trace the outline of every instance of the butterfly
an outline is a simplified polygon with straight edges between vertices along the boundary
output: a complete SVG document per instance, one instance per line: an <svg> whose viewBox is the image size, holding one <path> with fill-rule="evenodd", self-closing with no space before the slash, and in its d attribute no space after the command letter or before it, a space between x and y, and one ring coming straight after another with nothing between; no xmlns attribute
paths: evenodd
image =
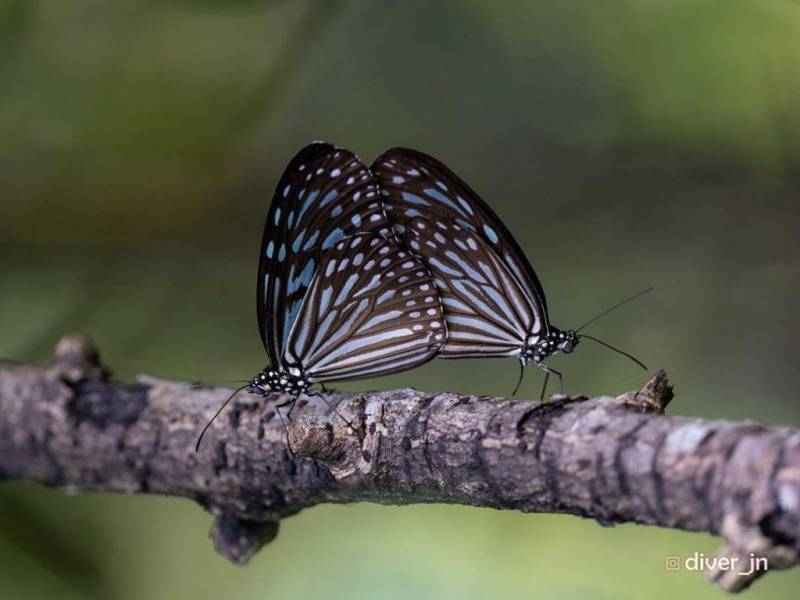
<svg viewBox="0 0 800 600"><path fill-rule="evenodd" d="M577 329L561 329L551 324L543 288L532 266L507 228L486 202L452 171L436 159L418 151L402 148L387 150L370 166L380 188L383 206L397 236L410 251L421 258L431 271L444 307L448 336L438 355L444 358L486 357L518 357L523 368L532 362L564 383L561 374L543 362L557 352L571 353L585 336L627 356L644 367L637 359L597 339L578 332L589 323Z"/></svg>
<svg viewBox="0 0 800 600"><path fill-rule="evenodd" d="M259 331L270 363L242 388L261 396L279 392L289 397L276 408L289 404L316 383L373 377L409 369L432 359L446 340L446 328L441 304L429 271L420 260L398 244L379 199L378 186L368 168L353 153L327 143L315 142L302 149L287 166L278 184L265 222L257 279L257 310ZM200 435L198 446L206 429L232 398L228 398Z"/></svg>

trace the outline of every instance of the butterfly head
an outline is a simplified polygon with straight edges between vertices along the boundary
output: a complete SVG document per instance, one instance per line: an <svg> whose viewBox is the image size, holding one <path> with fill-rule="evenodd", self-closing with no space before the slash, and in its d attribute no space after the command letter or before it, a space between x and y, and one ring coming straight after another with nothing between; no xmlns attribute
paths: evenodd
<svg viewBox="0 0 800 600"><path fill-rule="evenodd" d="M575 348L579 342L579 338L576 332L572 330L558 332L558 350L564 353L571 353Z"/></svg>
<svg viewBox="0 0 800 600"><path fill-rule="evenodd" d="M311 384L300 369L292 367L286 369L265 368L250 381L250 392L262 396L268 395L272 393L284 393L295 397L306 392Z"/></svg>
<svg viewBox="0 0 800 600"><path fill-rule="evenodd" d="M536 338L526 345L519 357L525 366L532 361L537 364L541 363L550 356L557 352L570 353L573 351L579 342L579 337L576 332L572 330L562 331L555 328L551 328L548 335Z"/></svg>

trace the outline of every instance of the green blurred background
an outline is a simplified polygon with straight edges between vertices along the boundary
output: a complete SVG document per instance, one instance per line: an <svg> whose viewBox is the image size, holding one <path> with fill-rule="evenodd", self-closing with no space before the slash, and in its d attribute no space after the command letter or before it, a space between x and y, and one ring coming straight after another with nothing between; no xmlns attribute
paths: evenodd
<svg viewBox="0 0 800 600"><path fill-rule="evenodd" d="M376 2L361 0L0 0L0 356L45 364L60 333L78 330L93 336L120 380L142 373L205 382L248 377L265 364L254 317L255 273L262 223L277 179L294 152L314 138L332 141L356 151L368 162L389 145L413 146L441 158L473 185L509 224L543 280L555 325L572 327L624 296L652 284L656 292L592 326L591 332L634 353L654 368L665 367L677 389L671 413L800 426L795 384L800 276L800 3L768 0L715 0ZM490 598L719 598L699 573L665 572L664 556L712 552L720 543L709 536L630 526L608 529L574 518L439 506L391 508L368 505L316 507L282 522L280 535L243 570L215 555L206 534L211 518L195 505L180 499L71 494L20 483L0 486L0 596L10 598ZM436 361L411 372L342 387L365 389L410 385L424 389L509 394L518 370L513 360ZM646 376L625 359L587 343L570 356L553 358L571 393L614 394L639 386ZM746 594L752 598L797 598L800 571L772 574ZM531 367L522 394L536 398L543 378Z"/></svg>

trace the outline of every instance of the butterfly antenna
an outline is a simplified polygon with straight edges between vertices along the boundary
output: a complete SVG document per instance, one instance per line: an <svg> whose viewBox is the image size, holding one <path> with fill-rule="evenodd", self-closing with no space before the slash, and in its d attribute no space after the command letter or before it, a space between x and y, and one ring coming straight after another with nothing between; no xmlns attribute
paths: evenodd
<svg viewBox="0 0 800 600"><path fill-rule="evenodd" d="M653 285L613 305L588 321L574 331L579 332L592 323L614 311L627 303L632 301L653 290Z"/></svg>
<svg viewBox="0 0 800 600"><path fill-rule="evenodd" d="M591 336L583 334L578 337L589 339L598 343L605 347L614 351L617 353L627 357L637 364L645 370L648 369L646 365L632 355L617 348L601 340Z"/></svg>
<svg viewBox="0 0 800 600"><path fill-rule="evenodd" d="M233 384L247 384L251 383L247 380L230 380L226 381L204 382L196 382L191 384L191 389L197 389L205 387L222 385Z"/></svg>
<svg viewBox="0 0 800 600"><path fill-rule="evenodd" d="M198 438L196 444L195 448L195 452L198 452L201 442L205 434L211 425L233 398L237 394L248 387L249 383L240 387L235 390L225 401L216 412L212 418L208 422L203 429Z"/></svg>
<svg viewBox="0 0 800 600"><path fill-rule="evenodd" d="M523 378L525 370L525 369L524 365L520 362L520 372L518 381L512 393L512 397L515 397L517 392L519 389L521 385Z"/></svg>

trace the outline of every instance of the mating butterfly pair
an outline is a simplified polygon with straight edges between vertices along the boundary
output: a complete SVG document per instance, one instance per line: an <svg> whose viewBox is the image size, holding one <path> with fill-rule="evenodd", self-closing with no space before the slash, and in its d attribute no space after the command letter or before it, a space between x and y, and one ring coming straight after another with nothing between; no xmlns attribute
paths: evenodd
<svg viewBox="0 0 800 600"><path fill-rule="evenodd" d="M290 396L288 403L316 383L372 377L410 369L437 356L448 358L491 356L517 356L523 367L532 362L560 379L561 375L542 362L555 352L571 352L584 335L555 328L549 321L544 293L535 272L506 227L484 201L447 167L426 154L402 148L388 150L368 168L352 152L318 141L302 149L288 165L278 185L267 217L258 272L257 299L259 330L271 364L245 386L259 396L279 391Z"/></svg>
<svg viewBox="0 0 800 600"><path fill-rule="evenodd" d="M265 226L258 280L259 328L272 365L253 379L250 390L262 394L278 391L294 395L305 392L312 383L374 376L411 368L435 357L518 356L525 366L532 360L547 370L542 360L557 350L571 352L579 340L574 332L562 332L549 324L543 292L534 272L508 231L487 205L453 173L428 155L399 148L385 152L368 170L354 154L323 142L308 145L291 161L279 183Z"/></svg>

